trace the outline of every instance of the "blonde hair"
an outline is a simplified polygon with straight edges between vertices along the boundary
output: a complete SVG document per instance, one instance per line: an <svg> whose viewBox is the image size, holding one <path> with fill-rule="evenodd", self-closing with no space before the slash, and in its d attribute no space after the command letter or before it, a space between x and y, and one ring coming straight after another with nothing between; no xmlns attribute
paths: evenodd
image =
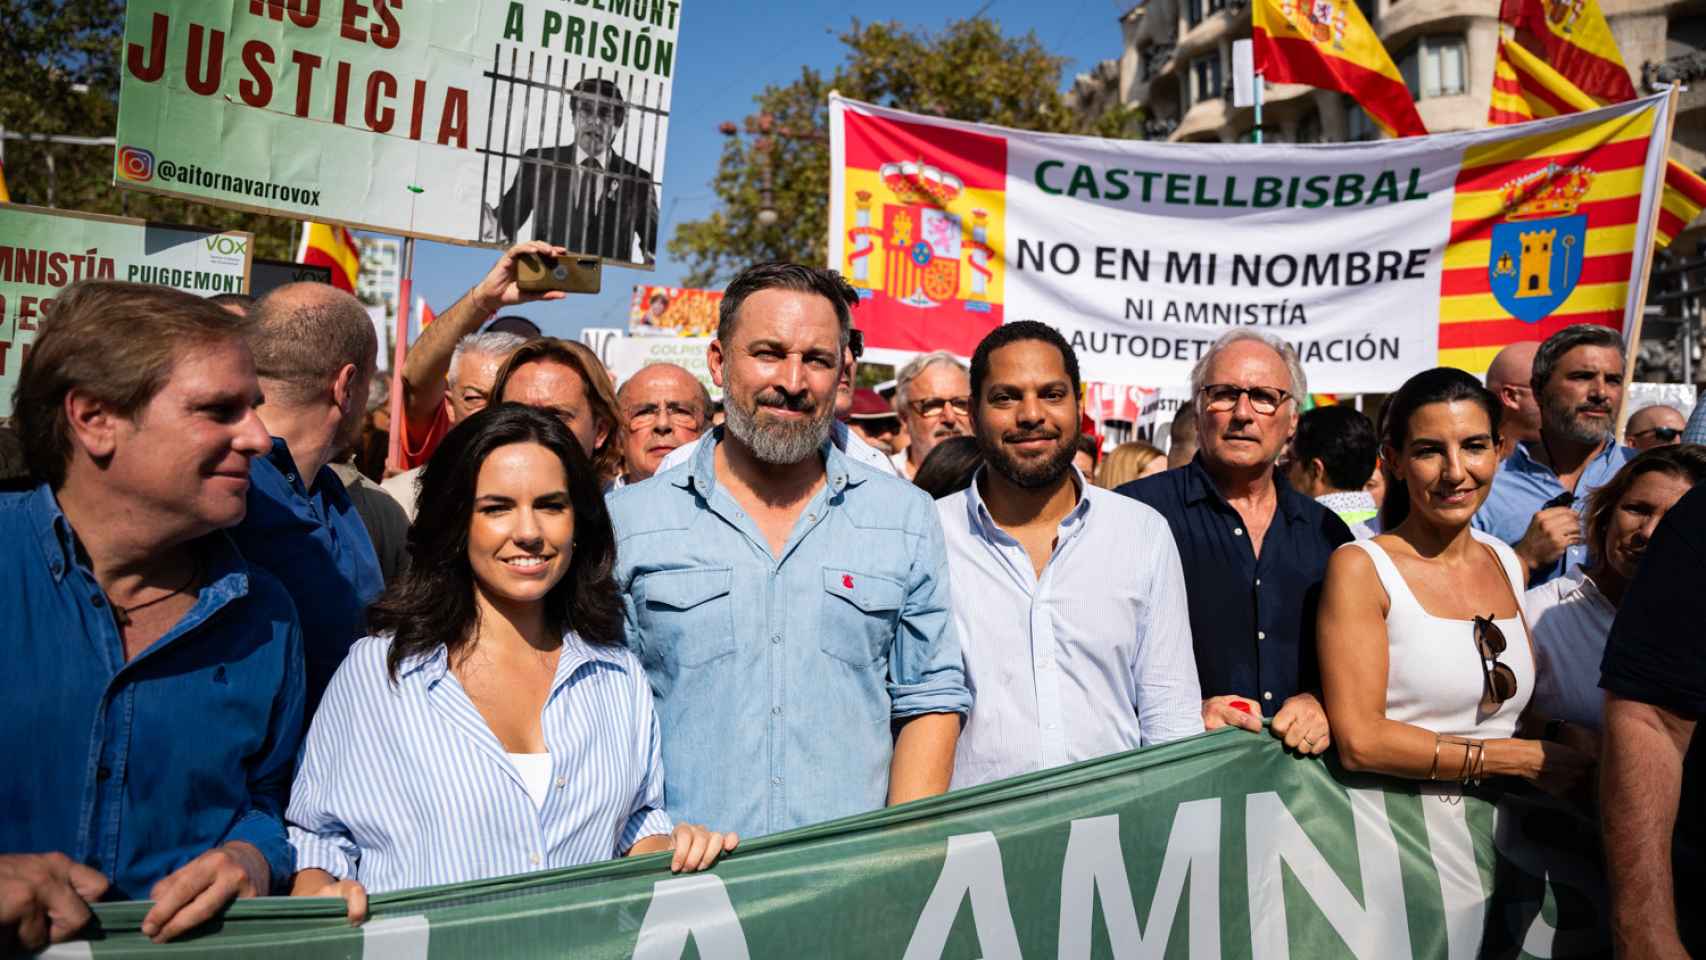
<svg viewBox="0 0 1706 960"><path fill-rule="evenodd" d="M540 337L526 342L512 353L500 369L494 381L491 398L501 401L510 379L518 369L531 363L550 362L568 367L578 374L586 386L587 400L596 422L603 425L606 431L605 441L590 456L600 476L607 480L619 474L623 468L622 448L618 435L618 407L610 376L596 354L584 344L552 337Z"/></svg>
<svg viewBox="0 0 1706 960"><path fill-rule="evenodd" d="M1166 457L1162 450L1142 441L1130 441L1118 445L1104 457L1096 478L1097 485L1107 489L1112 489L1139 478L1153 460Z"/></svg>

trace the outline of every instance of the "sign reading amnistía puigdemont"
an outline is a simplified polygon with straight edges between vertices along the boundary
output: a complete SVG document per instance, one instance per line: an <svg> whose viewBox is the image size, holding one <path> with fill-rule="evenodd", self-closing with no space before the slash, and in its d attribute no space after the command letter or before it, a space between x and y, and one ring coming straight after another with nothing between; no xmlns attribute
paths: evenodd
<svg viewBox="0 0 1706 960"><path fill-rule="evenodd" d="M648 268L654 261L673 78L678 66L679 0L573 3L544 0L292 0L132 0L127 6L114 177L118 185L243 209L449 241L498 245L521 239L543 239L617 263Z"/></svg>
<svg viewBox="0 0 1706 960"><path fill-rule="evenodd" d="M248 292L253 236L245 231L222 232L152 224L140 220L41 208L18 204L0 204L0 417L11 416L18 373L50 304L64 287L82 279L107 279L162 285L203 296Z"/></svg>

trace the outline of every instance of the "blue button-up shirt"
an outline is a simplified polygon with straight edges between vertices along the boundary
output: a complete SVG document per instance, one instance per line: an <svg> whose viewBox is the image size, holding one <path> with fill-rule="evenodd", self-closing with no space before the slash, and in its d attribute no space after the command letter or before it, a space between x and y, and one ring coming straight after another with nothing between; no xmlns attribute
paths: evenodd
<svg viewBox="0 0 1706 960"><path fill-rule="evenodd" d="M329 466L322 467L311 486L305 486L284 440L275 437L270 453L251 462L251 483L244 522L230 531L247 560L273 574L291 594L301 618L307 673L307 716L311 717L325 688L353 642L366 635L365 610L383 592L383 577L372 541L341 481Z"/></svg>
<svg viewBox="0 0 1706 960"><path fill-rule="evenodd" d="M979 492L982 469L968 489L936 501L949 555L955 625L962 640L967 673L977 706L958 741L952 785L955 789L1202 733L1201 703L1182 568L1167 522L1146 505L1079 481L1080 499L1058 526L1056 544L1039 577L1026 548L994 522Z"/></svg>
<svg viewBox="0 0 1706 960"><path fill-rule="evenodd" d="M1472 520L1472 526L1512 545L1520 541L1535 515L1545 503L1565 492L1554 470L1534 458L1529 451L1530 441L1518 444L1512 453L1500 466L1485 502ZM1595 489L1609 481L1637 451L1608 442L1604 449L1584 466L1575 491L1574 507L1579 513L1585 510L1587 497ZM1588 565L1588 549L1585 542L1567 548L1563 556L1549 567L1531 574L1528 586L1532 588L1556 578L1568 567Z"/></svg>
<svg viewBox="0 0 1706 960"><path fill-rule="evenodd" d="M32 492L0 495L0 617L0 647L10 680L0 686L0 852L60 852L109 876L111 899L145 899L154 884L204 852L227 841L246 841L259 849L269 864L274 892L282 891L294 867L281 817L301 735L303 696L301 639L290 597L272 577L250 568L222 532L200 543L207 577L192 608L172 629L129 662L109 605L52 493L45 484Z"/></svg>
<svg viewBox="0 0 1706 960"><path fill-rule="evenodd" d="M1152 506L1167 520L1181 557L1188 592L1191 626L1201 689L1205 697L1236 694L1259 701L1270 718L1289 697L1319 689L1315 628L1316 611L1327 562L1334 549L1354 538L1342 520L1312 499L1296 491L1276 472L1277 507L1257 557L1238 511L1222 497L1198 456L1186 466L1125 484L1117 490Z"/></svg>
<svg viewBox="0 0 1706 960"><path fill-rule="evenodd" d="M879 808L885 804L893 749L892 721L928 713L967 713L971 707L957 636L951 623L943 535L930 497L902 480L855 463L826 442L824 485L802 511L777 560L757 524L715 479L714 462L720 427L688 463L615 493L607 499L618 541L617 581L623 593L628 641L647 669L661 719L667 810L678 821L701 822L750 837Z"/></svg>
<svg viewBox="0 0 1706 960"><path fill-rule="evenodd" d="M551 782L542 805L535 804L519 771L450 668L445 647L404 660L393 685L388 669L389 636L358 641L340 667L313 722L289 804L290 836L301 869L316 868L361 882L372 893L573 866L620 856L642 837L669 834L673 826L664 811L657 722L646 676L630 650L590 645L571 632L566 635L540 722L551 765Z"/></svg>

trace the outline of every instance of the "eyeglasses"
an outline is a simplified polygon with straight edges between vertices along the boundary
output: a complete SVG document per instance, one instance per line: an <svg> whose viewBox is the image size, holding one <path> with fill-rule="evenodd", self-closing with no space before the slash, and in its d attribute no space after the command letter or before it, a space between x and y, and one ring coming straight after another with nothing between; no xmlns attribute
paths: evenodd
<svg viewBox="0 0 1706 960"><path fill-rule="evenodd" d="M1515 697L1518 691L1518 683L1513 670L1498 659L1507 649L1506 637L1491 617L1475 616L1473 624L1474 637L1478 650L1484 682L1481 707L1489 712Z"/></svg>
<svg viewBox="0 0 1706 960"><path fill-rule="evenodd" d="M1232 384L1209 384L1202 388L1201 393L1206 399L1206 410L1213 412L1226 412L1236 408L1241 396L1248 395L1251 406L1256 413L1264 415L1273 415L1291 396L1288 390L1271 387L1243 387Z"/></svg>
<svg viewBox="0 0 1706 960"><path fill-rule="evenodd" d="M1656 427L1628 434L1632 437L1651 435L1660 442L1668 444L1677 440L1684 433L1682 429L1667 427Z"/></svg>
<svg viewBox="0 0 1706 960"><path fill-rule="evenodd" d="M699 411L676 403L670 403L661 408L655 404L648 404L633 409L626 414L627 423L630 429L636 431L651 428L656 424L660 415L666 415L673 425L681 427L695 428L702 422L702 416Z"/></svg>
<svg viewBox="0 0 1706 960"><path fill-rule="evenodd" d="M967 396L949 398L932 398L908 401L909 408L918 416L925 419L932 419L941 417L948 406L958 415L968 417L971 405L971 398Z"/></svg>

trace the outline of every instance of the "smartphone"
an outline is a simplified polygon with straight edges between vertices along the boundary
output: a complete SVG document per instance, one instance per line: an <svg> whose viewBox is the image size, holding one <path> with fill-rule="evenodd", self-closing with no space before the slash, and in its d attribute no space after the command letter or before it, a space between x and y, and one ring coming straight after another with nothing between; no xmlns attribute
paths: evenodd
<svg viewBox="0 0 1706 960"><path fill-rule="evenodd" d="M596 257L570 255L561 257L528 253L517 254L517 284L520 290L531 293L558 290L573 293L599 293L601 288L602 260Z"/></svg>
<svg viewBox="0 0 1706 960"><path fill-rule="evenodd" d="M1570 507L1574 505L1575 499L1574 494L1569 491L1564 491L1543 504L1540 509L1545 510L1560 507Z"/></svg>

